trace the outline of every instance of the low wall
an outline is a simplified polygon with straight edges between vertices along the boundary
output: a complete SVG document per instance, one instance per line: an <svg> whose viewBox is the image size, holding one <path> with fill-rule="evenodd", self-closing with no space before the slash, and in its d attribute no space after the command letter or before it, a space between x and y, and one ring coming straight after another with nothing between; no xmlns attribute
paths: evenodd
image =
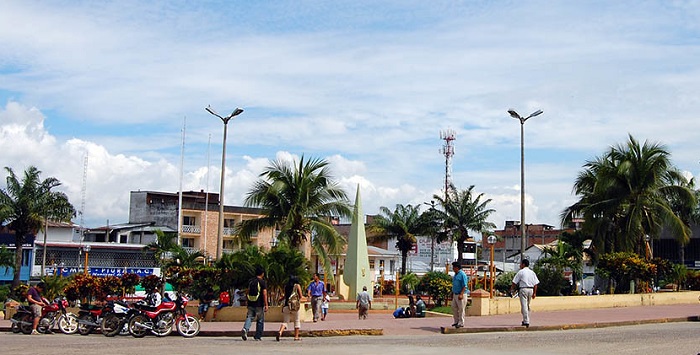
<svg viewBox="0 0 700 355"><path fill-rule="evenodd" d="M580 296L541 296L532 301L531 306L532 311L549 311L606 308L663 305L686 304L699 304L700 291L682 291L680 292L665 292L641 294L623 294ZM518 298L502 297L489 298L489 293L482 290L472 291L472 303L467 312L469 316L478 316L520 313L520 304Z"/></svg>
<svg viewBox="0 0 700 355"><path fill-rule="evenodd" d="M217 311L217 312L215 321L228 322L241 322L245 320L247 313L247 307L225 307ZM265 316L265 322L282 322L283 320L282 306L270 306ZM313 314L311 308L310 303L302 303L302 308L300 311L300 319L302 322L311 321L313 318ZM210 307L205 317L205 321L212 321L215 307ZM187 311L194 315L198 315L198 310L197 306L188 306Z"/></svg>

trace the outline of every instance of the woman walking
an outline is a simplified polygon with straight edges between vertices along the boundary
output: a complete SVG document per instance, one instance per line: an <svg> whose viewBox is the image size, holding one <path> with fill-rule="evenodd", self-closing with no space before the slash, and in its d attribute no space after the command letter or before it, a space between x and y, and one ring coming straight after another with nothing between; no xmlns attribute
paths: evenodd
<svg viewBox="0 0 700 355"><path fill-rule="evenodd" d="M300 329L300 314L299 312L302 299L302 290L297 276L290 276L289 280L284 289L284 293L283 297L280 301L284 300L284 304L282 309L284 320L280 327L278 334L276 336L276 340L279 341L284 332L287 328L287 324L292 318L294 322L294 340L296 341L301 340L299 335Z"/></svg>

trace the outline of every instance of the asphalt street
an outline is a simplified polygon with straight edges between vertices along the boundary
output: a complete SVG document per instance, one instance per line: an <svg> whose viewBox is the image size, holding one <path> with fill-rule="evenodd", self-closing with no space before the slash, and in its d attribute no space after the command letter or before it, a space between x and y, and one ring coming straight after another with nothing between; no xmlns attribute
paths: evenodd
<svg viewBox="0 0 700 355"><path fill-rule="evenodd" d="M494 354L498 355L547 354L569 355L588 354L684 354L697 355L700 351L700 322L675 322L599 328L528 332L491 332L485 333L323 337L308 337L299 342L285 337L279 343L272 338L265 338L261 341L243 341L238 337L197 337L189 340L178 336L159 338L153 336L137 339L129 336L110 338L97 334L86 336L61 334L33 336L0 332L0 351L4 354L49 354L54 355L73 354L226 354L242 352L248 354L299 354L304 353L342 355L375 354L397 353L402 355L447 354Z"/></svg>

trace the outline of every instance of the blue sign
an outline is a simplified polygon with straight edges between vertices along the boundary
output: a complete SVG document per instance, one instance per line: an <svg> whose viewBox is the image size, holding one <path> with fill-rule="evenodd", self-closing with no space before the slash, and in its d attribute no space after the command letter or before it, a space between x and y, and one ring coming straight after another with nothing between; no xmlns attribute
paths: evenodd
<svg viewBox="0 0 700 355"><path fill-rule="evenodd" d="M157 274L158 269L154 268L126 268L94 267L90 267L88 271L90 275L100 277L111 276L120 277L126 273L136 274L141 277ZM47 274L59 274L62 276L68 276L72 274L84 272L84 268L76 267L66 267L62 268L58 267L54 270L47 268Z"/></svg>

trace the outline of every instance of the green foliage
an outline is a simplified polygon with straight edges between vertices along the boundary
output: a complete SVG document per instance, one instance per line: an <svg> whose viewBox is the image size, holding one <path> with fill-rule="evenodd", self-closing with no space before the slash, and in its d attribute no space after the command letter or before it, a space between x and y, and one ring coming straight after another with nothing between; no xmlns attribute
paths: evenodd
<svg viewBox="0 0 700 355"><path fill-rule="evenodd" d="M256 246L249 245L243 249L230 254L224 254L216 263L216 267L222 270L222 275L219 287L223 289L233 289L237 288L242 289L248 285L248 281L255 277L255 269L258 265L267 270L267 260L264 253Z"/></svg>
<svg viewBox="0 0 700 355"><path fill-rule="evenodd" d="M427 294L435 301L436 306L441 306L450 296L452 288L452 279L448 274L440 272L428 272L421 278L420 282L417 286L417 292Z"/></svg>
<svg viewBox="0 0 700 355"><path fill-rule="evenodd" d="M512 271L503 273L496 278L494 285L495 289L500 292L506 294L508 293L512 284L512 281L515 276L516 272Z"/></svg>
<svg viewBox="0 0 700 355"><path fill-rule="evenodd" d="M545 266L541 266L538 264L531 269L536 273L540 282L537 288L537 296L559 296L565 293L569 293L570 285L564 277L562 270Z"/></svg>
<svg viewBox="0 0 700 355"><path fill-rule="evenodd" d="M126 294L132 294L135 292L135 288L140 282L140 277L138 274L132 273L127 273L122 275L121 279L121 283L123 288L123 293Z"/></svg>
<svg viewBox="0 0 700 355"><path fill-rule="evenodd" d="M392 280L384 280L382 284L382 290L381 288L382 295L394 295L396 291L395 282Z"/></svg>
<svg viewBox="0 0 700 355"><path fill-rule="evenodd" d="M63 291L68 300L73 301L80 299L88 303L94 298L96 297L99 291L99 278L88 274L78 273L68 278L69 280Z"/></svg>
<svg viewBox="0 0 700 355"><path fill-rule="evenodd" d="M6 268L5 273L9 272L11 268L14 268L15 264L15 257L14 252L10 250L4 245L0 246L0 268L4 267Z"/></svg>
<svg viewBox="0 0 700 355"><path fill-rule="evenodd" d="M11 286L9 285L0 285L0 302L4 303L10 296L11 290Z"/></svg>
<svg viewBox="0 0 700 355"><path fill-rule="evenodd" d="M290 276L297 276L303 286L310 282L311 276L308 271L310 265L302 252L285 244L280 244L265 255L266 263L268 266L266 270L266 278L268 286L268 294L270 298L270 304L277 305L278 301L283 295L284 287L288 281Z"/></svg>
<svg viewBox="0 0 700 355"><path fill-rule="evenodd" d="M50 300L63 295L63 291L70 279L57 275L53 275L51 276L45 276L42 280L45 284L45 289L43 293L44 297Z"/></svg>
<svg viewBox="0 0 700 355"><path fill-rule="evenodd" d="M420 278L414 273L407 273L400 279L402 291L404 294L408 294L412 291L414 291L416 287L420 282Z"/></svg>
<svg viewBox="0 0 700 355"><path fill-rule="evenodd" d="M27 293L29 286L25 284L21 284L15 287L11 287L11 291L9 297L20 302L24 302L26 301Z"/></svg>
<svg viewBox="0 0 700 355"><path fill-rule="evenodd" d="M629 284L631 280L640 280L647 283L651 283L652 279L656 275L657 265L644 259L637 254L630 252L618 252L614 253L608 253L601 256L595 272L602 277L609 278L614 281L615 293L625 293L629 291Z"/></svg>
<svg viewBox="0 0 700 355"><path fill-rule="evenodd" d="M385 206L380 207L380 214L375 216L372 222L368 227L368 231L372 236L372 240L383 240L396 239L396 247L401 253L401 275L406 274L406 264L408 256L408 252L412 250L416 242L416 234L423 232L425 228L422 222L419 206L397 204L393 212Z"/></svg>
<svg viewBox="0 0 700 355"><path fill-rule="evenodd" d="M686 280L686 285L689 290L696 290L694 291L700 290L700 271L688 270L688 274Z"/></svg>
<svg viewBox="0 0 700 355"><path fill-rule="evenodd" d="M682 290L684 284L688 277L688 270L686 266L681 264L674 264L671 269L671 271L669 276L672 281L678 286L678 291Z"/></svg>

